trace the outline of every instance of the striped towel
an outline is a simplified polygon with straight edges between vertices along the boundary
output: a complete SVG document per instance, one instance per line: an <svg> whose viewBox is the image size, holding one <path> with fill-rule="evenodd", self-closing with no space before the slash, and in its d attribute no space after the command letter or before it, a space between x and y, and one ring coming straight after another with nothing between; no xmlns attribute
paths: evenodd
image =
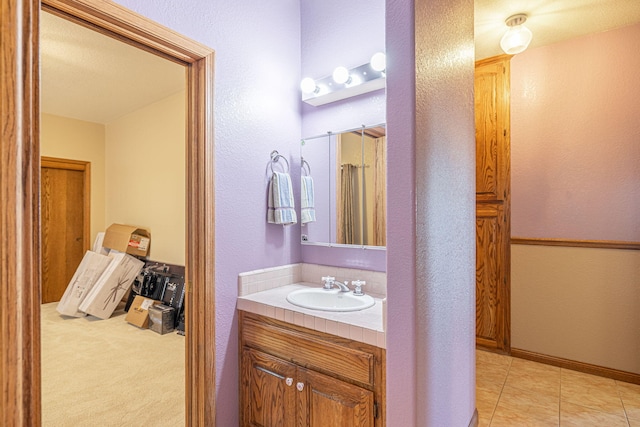
<svg viewBox="0 0 640 427"><path fill-rule="evenodd" d="M267 217L268 223L287 225L291 225L297 223L297 219L294 202L294 198L290 176L286 173L274 172L269 184L268 199L268 213Z"/></svg>
<svg viewBox="0 0 640 427"><path fill-rule="evenodd" d="M311 176L304 176L304 174L301 178L301 220L302 224L316 221L316 217L314 197L314 189L313 180Z"/></svg>

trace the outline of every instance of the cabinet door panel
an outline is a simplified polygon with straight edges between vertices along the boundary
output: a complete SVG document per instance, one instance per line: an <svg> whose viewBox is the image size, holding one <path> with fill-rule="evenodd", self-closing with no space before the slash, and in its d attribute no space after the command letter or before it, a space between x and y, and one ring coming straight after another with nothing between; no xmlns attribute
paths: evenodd
<svg viewBox="0 0 640 427"><path fill-rule="evenodd" d="M261 427L295 427L295 403L296 399L294 379L296 375L296 369L294 365L266 354L245 348L242 355L242 365L243 369L242 378L243 407L242 411L243 417L242 426Z"/></svg>
<svg viewBox="0 0 640 427"><path fill-rule="evenodd" d="M508 259L507 248L503 239L504 215L503 206L498 204L488 204L477 207L476 224L476 335L479 343L487 347L499 349L505 349L508 332L506 328L508 324L505 318L509 316L508 291L506 284L506 266L504 262Z"/></svg>
<svg viewBox="0 0 640 427"><path fill-rule="evenodd" d="M298 378L305 384L303 391L299 392L298 407L298 425L313 427L374 427L374 397L373 392L351 384L311 371L299 368Z"/></svg>

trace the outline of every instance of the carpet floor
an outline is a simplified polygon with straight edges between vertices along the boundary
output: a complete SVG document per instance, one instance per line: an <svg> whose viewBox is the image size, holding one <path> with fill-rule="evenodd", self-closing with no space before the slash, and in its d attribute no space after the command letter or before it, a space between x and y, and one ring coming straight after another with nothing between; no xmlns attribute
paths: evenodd
<svg viewBox="0 0 640 427"><path fill-rule="evenodd" d="M76 318L61 316L56 310L57 303L42 304L42 423L44 427L118 426L184 426L185 412L185 338L174 332L163 335L158 334L148 329L144 330L124 322L125 313L121 305L109 320L101 320L91 316Z"/></svg>

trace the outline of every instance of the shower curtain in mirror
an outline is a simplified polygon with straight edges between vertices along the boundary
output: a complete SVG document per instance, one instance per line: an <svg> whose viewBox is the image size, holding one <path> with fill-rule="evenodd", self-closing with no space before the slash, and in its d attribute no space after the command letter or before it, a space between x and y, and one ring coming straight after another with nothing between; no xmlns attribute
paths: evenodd
<svg viewBox="0 0 640 427"><path fill-rule="evenodd" d="M357 174L357 169L356 165L350 164L343 164L341 168L341 197L340 202L341 216L341 220L338 225L341 229L339 235L341 241L338 243L349 244L358 244L357 240L358 232L357 211L358 203L356 186Z"/></svg>

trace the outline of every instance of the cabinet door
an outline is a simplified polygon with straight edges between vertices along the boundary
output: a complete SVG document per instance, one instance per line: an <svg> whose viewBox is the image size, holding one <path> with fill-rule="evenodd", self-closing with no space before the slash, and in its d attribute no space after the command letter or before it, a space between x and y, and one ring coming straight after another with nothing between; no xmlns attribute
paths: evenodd
<svg viewBox="0 0 640 427"><path fill-rule="evenodd" d="M476 216L476 246L477 250L476 263L476 343L486 348L504 350L508 351L509 323L506 319L510 318L509 289L507 282L507 274L509 255L505 245L503 229L505 220L502 204L483 204L478 206Z"/></svg>
<svg viewBox="0 0 640 427"><path fill-rule="evenodd" d="M298 403L298 426L321 427L374 427L374 396L373 392L328 376L311 371L299 368L297 380L304 385L298 388Z"/></svg>
<svg viewBox="0 0 640 427"><path fill-rule="evenodd" d="M275 357L253 350L245 348L242 354L242 420L241 425L248 427L295 427L296 391L295 386L296 366Z"/></svg>
<svg viewBox="0 0 640 427"><path fill-rule="evenodd" d="M475 86L476 168L476 343L483 347L507 353L510 351L510 278L510 133L509 100L509 57L497 57L476 62Z"/></svg>

